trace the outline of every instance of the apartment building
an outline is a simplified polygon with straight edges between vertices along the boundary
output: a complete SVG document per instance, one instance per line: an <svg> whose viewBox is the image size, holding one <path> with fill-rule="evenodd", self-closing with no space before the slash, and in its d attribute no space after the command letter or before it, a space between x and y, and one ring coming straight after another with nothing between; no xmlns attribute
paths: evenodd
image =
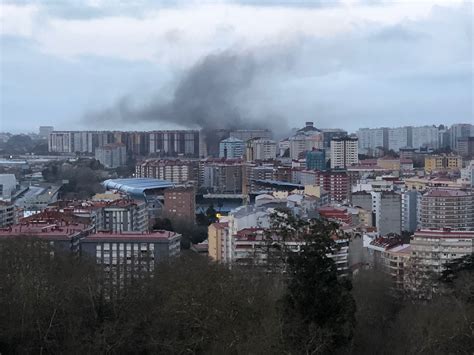
<svg viewBox="0 0 474 355"><path fill-rule="evenodd" d="M126 148L125 144L119 143L113 143L109 144L106 144L101 147L97 147L95 150L95 158L103 165L107 168L117 168L126 164L127 158Z"/></svg>
<svg viewBox="0 0 474 355"><path fill-rule="evenodd" d="M147 206L145 201L127 199L123 199L102 204L102 214L103 216L101 225L97 229L100 231L107 231L115 233L126 232L143 232L148 231L149 228Z"/></svg>
<svg viewBox="0 0 474 355"><path fill-rule="evenodd" d="M453 124L448 130L449 140L451 148L456 151L458 150L459 139L467 137L474 136L474 125L470 124Z"/></svg>
<svg viewBox="0 0 474 355"><path fill-rule="evenodd" d="M439 131L438 127L434 126L420 126L418 127L412 127L412 142L411 147L418 149L421 148L428 148L437 149L440 147L439 142Z"/></svg>
<svg viewBox="0 0 474 355"><path fill-rule="evenodd" d="M145 178L152 178L170 181L177 184L192 182L197 184L199 180L199 160L182 160L178 159L174 160L170 159L149 159L137 163L135 169L136 177Z"/></svg>
<svg viewBox="0 0 474 355"><path fill-rule="evenodd" d="M149 154L160 156L177 157L175 156L199 157L199 131L195 130L164 130L162 131L156 131L148 132L149 150Z"/></svg>
<svg viewBox="0 0 474 355"><path fill-rule="evenodd" d="M331 141L331 146L330 150L331 158L331 169L337 169L335 168L343 169L349 166L358 164L359 161L358 156L358 139L354 137L347 137L333 138Z"/></svg>
<svg viewBox="0 0 474 355"><path fill-rule="evenodd" d="M258 161L272 160L276 158L277 150L277 145L275 141L267 139L252 139L247 141L246 146L246 161L255 161L260 160Z"/></svg>
<svg viewBox="0 0 474 355"><path fill-rule="evenodd" d="M425 157L424 169L426 173L431 173L437 171L446 170L461 169L463 160L461 156L455 155L431 155Z"/></svg>
<svg viewBox="0 0 474 355"><path fill-rule="evenodd" d="M451 228L457 230L474 230L474 193L468 190L452 189L431 189L421 197L420 212L420 228L436 228L434 229Z"/></svg>
<svg viewBox="0 0 474 355"><path fill-rule="evenodd" d="M411 258L414 265L428 272L439 274L445 269L445 264L458 258L474 254L474 231L463 231L446 228L434 229L421 229L415 232L412 240L410 244L411 248Z"/></svg>
<svg viewBox="0 0 474 355"><path fill-rule="evenodd" d="M356 134L358 138L359 151L363 154L374 155L375 153L375 149L380 147L384 149L388 149L388 128L377 128L373 129L367 128L360 128Z"/></svg>
<svg viewBox="0 0 474 355"><path fill-rule="evenodd" d="M3 201L0 200L0 228L2 228L10 226L16 223L16 212L15 205L9 202Z"/></svg>
<svg viewBox="0 0 474 355"><path fill-rule="evenodd" d="M152 232L125 232L119 233L101 232L88 235L80 240L80 253L81 257L88 257L95 260L96 264L104 268L105 274L104 283L105 291L109 293L112 289L117 290L116 286L123 286L131 279L141 274L151 272L159 262L163 262L179 255L181 235L175 232L165 231L161 230Z"/></svg>
<svg viewBox="0 0 474 355"><path fill-rule="evenodd" d="M231 258L228 241L229 235L228 237L229 232L228 223L218 223L212 223L208 228L208 255L213 261L220 262L225 262Z"/></svg>
<svg viewBox="0 0 474 355"><path fill-rule="evenodd" d="M242 158L244 154L246 145L244 141L234 137L230 137L223 140L219 143L219 158L231 159Z"/></svg>
<svg viewBox="0 0 474 355"><path fill-rule="evenodd" d="M239 161L210 161L201 162L201 167L202 173L200 173L200 187L206 189L211 193L226 194L238 194L242 193L243 178L242 177L242 163Z"/></svg>
<svg viewBox="0 0 474 355"><path fill-rule="evenodd" d="M401 215L402 231L405 231L413 233L418 227L419 217L419 211L420 209L419 204L422 194L418 191L413 189L402 192L401 196L402 210Z"/></svg>
<svg viewBox="0 0 474 355"><path fill-rule="evenodd" d="M401 195L391 191L384 191L380 192L371 192L372 196L373 210L375 214L375 225L380 235L386 235L390 233L401 234Z"/></svg>
<svg viewBox="0 0 474 355"><path fill-rule="evenodd" d="M196 206L195 202L196 196L194 187L177 187L175 188L167 189L164 193L164 208L163 210L164 216L174 221L180 221L183 223L188 223L195 224Z"/></svg>
<svg viewBox="0 0 474 355"><path fill-rule="evenodd" d="M325 150L323 149L313 149L310 151L306 152L306 168L312 170L326 170L326 159Z"/></svg>

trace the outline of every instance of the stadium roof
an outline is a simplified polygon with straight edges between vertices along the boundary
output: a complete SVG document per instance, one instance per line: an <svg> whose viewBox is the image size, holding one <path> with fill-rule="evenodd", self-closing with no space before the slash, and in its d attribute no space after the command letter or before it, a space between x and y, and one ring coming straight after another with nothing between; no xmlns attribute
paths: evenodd
<svg viewBox="0 0 474 355"><path fill-rule="evenodd" d="M107 189L112 189L120 191L131 195L134 197L139 197L146 198L145 194L147 190L165 189L167 188L174 187L174 183L166 180L162 180L149 178L128 178L124 179L110 179L106 180L101 184Z"/></svg>

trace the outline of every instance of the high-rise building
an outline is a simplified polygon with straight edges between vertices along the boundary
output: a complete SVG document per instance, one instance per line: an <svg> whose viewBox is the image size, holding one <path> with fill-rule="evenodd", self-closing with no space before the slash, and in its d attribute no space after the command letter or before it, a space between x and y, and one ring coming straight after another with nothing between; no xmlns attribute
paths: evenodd
<svg viewBox="0 0 474 355"><path fill-rule="evenodd" d="M401 195L391 191L383 191L381 192L372 192L373 209L375 213L375 224L380 235L386 235L390 233L401 234Z"/></svg>
<svg viewBox="0 0 474 355"><path fill-rule="evenodd" d="M238 162L228 162L224 161L222 162L205 162L202 166L202 179L200 185L202 187L213 193L226 194L240 194L242 191L242 163Z"/></svg>
<svg viewBox="0 0 474 355"><path fill-rule="evenodd" d="M95 150L95 159L99 160L99 162L107 168L116 168L122 166L126 164L127 160L126 146L121 143L113 143L111 144L107 144L101 147L97 147Z"/></svg>
<svg viewBox="0 0 474 355"><path fill-rule="evenodd" d="M421 196L420 215L420 222L421 228L433 228L437 229L450 228L458 230L474 230L474 195L473 191L454 189L432 189Z"/></svg>
<svg viewBox="0 0 474 355"><path fill-rule="evenodd" d="M416 190L408 190L401 193L402 203L402 231L405 231L413 233L418 227L419 213L419 205L418 203L421 197L421 193Z"/></svg>
<svg viewBox="0 0 474 355"><path fill-rule="evenodd" d="M194 224L195 220L196 209L195 204L195 196L196 196L194 187L178 187L174 188L168 189L164 191L164 208L163 212L165 216L173 221L184 223L190 223Z"/></svg>
<svg viewBox="0 0 474 355"><path fill-rule="evenodd" d="M323 139L323 146L319 148L329 149L332 139L335 138L344 137L348 135L347 131L337 128L335 129L321 129L320 132L322 133Z"/></svg>
<svg viewBox="0 0 474 355"><path fill-rule="evenodd" d="M320 130L313 126L313 122L306 122L306 126L296 131L296 134L288 138L289 144L289 148L290 156L293 160L297 160L304 157L305 152L314 149L324 149L324 137Z"/></svg>
<svg viewBox="0 0 474 355"><path fill-rule="evenodd" d="M464 137L458 138L457 143L457 152L463 157L474 157L474 135L470 137Z"/></svg>
<svg viewBox="0 0 474 355"><path fill-rule="evenodd" d="M350 201L351 197L351 187L350 180L349 176L345 170L331 170L329 171L316 171L317 175L316 181L316 185L321 187L328 193L331 202L345 202Z"/></svg>
<svg viewBox="0 0 474 355"><path fill-rule="evenodd" d="M246 148L246 161L253 161L262 160L262 161L275 159L277 151L276 142L272 140L266 139L251 139L247 141Z"/></svg>
<svg viewBox="0 0 474 355"><path fill-rule="evenodd" d="M458 139L461 138L472 136L474 136L474 126L471 124L453 124L449 129L448 131L451 148L456 151L458 150Z"/></svg>
<svg viewBox="0 0 474 355"><path fill-rule="evenodd" d="M339 168L343 169L347 167L358 163L358 140L356 137L352 137L346 136L347 137L333 138L331 141L331 169Z"/></svg>
<svg viewBox="0 0 474 355"><path fill-rule="evenodd" d="M397 128L390 128L388 131L388 149L398 152L400 148L407 147L412 147L412 127L399 127Z"/></svg>
<svg viewBox="0 0 474 355"><path fill-rule="evenodd" d="M174 157L178 156L195 157L199 157L199 131L195 130L168 130L164 131L154 131L148 133L149 151L150 154L160 156Z"/></svg>
<svg viewBox="0 0 474 355"><path fill-rule="evenodd" d="M411 147L416 148L426 148L439 149L439 131L437 127L433 126L422 126L418 127L412 127L412 143Z"/></svg>
<svg viewBox="0 0 474 355"><path fill-rule="evenodd" d="M69 131L54 131L49 134L48 145L48 151L58 153L74 153L73 140L73 133Z"/></svg>
<svg viewBox="0 0 474 355"><path fill-rule="evenodd" d="M388 128L377 128L373 129L367 128L362 128L357 131L358 142L359 146L359 151L363 154L374 155L376 148L388 149Z"/></svg>
<svg viewBox="0 0 474 355"><path fill-rule="evenodd" d="M242 158L244 154L245 148L246 145L244 141L233 137L228 138L223 140L219 143L219 157L222 158L229 159Z"/></svg>

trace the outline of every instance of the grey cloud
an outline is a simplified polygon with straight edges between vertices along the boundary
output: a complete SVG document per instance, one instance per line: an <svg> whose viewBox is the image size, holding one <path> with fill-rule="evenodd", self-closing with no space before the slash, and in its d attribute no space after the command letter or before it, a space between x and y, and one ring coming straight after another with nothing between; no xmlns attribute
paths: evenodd
<svg viewBox="0 0 474 355"><path fill-rule="evenodd" d="M467 50L471 45L466 37L461 36L466 15L461 9L433 14L432 18L420 22L407 21L399 26L385 27L372 24L353 34L328 38L298 36L291 42L280 42L243 51L237 49L208 55L184 74L169 95L173 96L168 100L159 94L144 105L136 104L133 97L142 97L144 93L134 93L111 108L87 114L88 122L109 122L115 119L122 122L165 122L187 127L213 128L254 127L278 127L297 126L305 120L314 120L322 126L357 126L360 121L366 125L381 120L387 124L395 120L409 124L421 111L426 119L450 120L453 111L457 111L460 119L466 119L472 109L467 102L472 95L472 54ZM453 92L444 103L441 99L444 94L443 82ZM449 29L439 25L441 20Z"/></svg>
<svg viewBox="0 0 474 355"><path fill-rule="evenodd" d="M187 6L194 4L206 4L206 1L179 0L164 0L116 1L104 2L97 6L88 5L84 2L71 0L51 1L27 0L4 0L3 4L28 5L38 5L44 15L49 16L66 19L77 20L83 20L119 16L124 16L141 18L147 15L150 11L154 11L166 8L173 8ZM248 6L254 6L269 7L278 6L303 8L318 8L340 6L341 0L324 0L300 1L262 0L258 1L254 0L226 0L221 3L234 4Z"/></svg>

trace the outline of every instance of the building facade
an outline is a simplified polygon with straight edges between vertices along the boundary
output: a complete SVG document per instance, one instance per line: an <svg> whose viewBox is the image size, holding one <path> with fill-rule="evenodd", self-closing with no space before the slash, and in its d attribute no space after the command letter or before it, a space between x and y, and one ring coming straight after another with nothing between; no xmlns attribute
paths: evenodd
<svg viewBox="0 0 474 355"><path fill-rule="evenodd" d="M259 161L272 160L276 158L277 150L277 146L275 141L267 139L252 139L247 141L246 146L246 161Z"/></svg>
<svg viewBox="0 0 474 355"><path fill-rule="evenodd" d="M148 231L149 227L148 218L148 214L145 201L123 199L110 202L104 205L102 211L101 225L97 229L100 231L107 231L115 233L126 232L143 232Z"/></svg>
<svg viewBox="0 0 474 355"><path fill-rule="evenodd" d="M420 213L420 228L436 228L434 229L450 228L458 230L474 230L474 195L473 191L454 189L432 189L421 196Z"/></svg>
<svg viewBox="0 0 474 355"><path fill-rule="evenodd" d="M194 183L197 185L199 178L199 160L162 159L149 159L137 163L135 169L136 177L145 178L152 178L170 181L177 184L188 183Z"/></svg>
<svg viewBox="0 0 474 355"><path fill-rule="evenodd" d="M471 255L474 251L474 232L470 231L464 231L454 230L447 228L436 229L438 230L424 229L416 231L410 244L411 248L411 259L414 265L426 272L439 275L445 268L445 264L461 257Z"/></svg>
<svg viewBox="0 0 474 355"><path fill-rule="evenodd" d="M331 140L331 168L333 169L337 168L344 169L349 166L354 165L359 163L358 154L358 139L354 137L347 137L335 138Z"/></svg>
<svg viewBox="0 0 474 355"><path fill-rule="evenodd" d="M113 143L111 144L107 144L102 146L95 149L95 158L103 165L107 168L117 168L126 164L127 158L126 148L125 144L119 143Z"/></svg>
<svg viewBox="0 0 474 355"><path fill-rule="evenodd" d="M242 158L244 154L245 148L245 142L237 138L231 137L223 140L219 143L219 158L231 159Z"/></svg>
<svg viewBox="0 0 474 355"><path fill-rule="evenodd" d="M195 222L196 206L195 202L196 196L194 187L178 187L174 188L168 189L164 191L164 211L163 209L164 216L174 221L180 221L183 223L189 223L194 224Z"/></svg>
<svg viewBox="0 0 474 355"><path fill-rule="evenodd" d="M316 150L318 149L314 149L312 150L307 152L306 155L306 168L312 170L326 170L326 158L325 151L324 149Z"/></svg>

